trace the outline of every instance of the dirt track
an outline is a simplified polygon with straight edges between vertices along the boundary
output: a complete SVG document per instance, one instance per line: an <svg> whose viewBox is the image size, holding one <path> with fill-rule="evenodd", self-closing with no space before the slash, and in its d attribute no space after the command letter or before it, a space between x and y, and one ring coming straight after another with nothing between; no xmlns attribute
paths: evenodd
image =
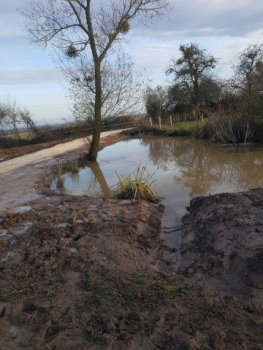
<svg viewBox="0 0 263 350"><path fill-rule="evenodd" d="M84 146L88 144L90 138L83 138L65 143L62 143L50 148L45 149L34 153L27 154L23 156L6 161L0 163L0 175L8 173L30 164L32 164L51 159L57 156L65 153L71 151L73 151ZM101 137L104 138L111 135L118 134L124 130L117 130L115 131L101 132Z"/></svg>
<svg viewBox="0 0 263 350"><path fill-rule="evenodd" d="M87 140L83 139L80 139L57 145L53 147L6 161L0 163L0 211L12 211L15 207L23 205L29 202L42 197L43 195L43 190L46 180L51 176L53 167L57 164L69 161L74 158L77 158L86 153L88 148ZM122 130L102 133L101 144L102 148L109 144L117 142L126 137L122 134Z"/></svg>

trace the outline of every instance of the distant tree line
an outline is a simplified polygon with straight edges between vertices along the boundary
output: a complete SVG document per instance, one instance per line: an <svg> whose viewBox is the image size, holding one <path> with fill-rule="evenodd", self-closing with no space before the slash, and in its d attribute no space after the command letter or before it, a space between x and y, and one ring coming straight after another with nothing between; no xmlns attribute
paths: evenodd
<svg viewBox="0 0 263 350"><path fill-rule="evenodd" d="M202 137L208 137L220 142L244 142L254 139L255 133L257 140L263 141L263 129L257 127L263 125L263 45L250 45L245 50L238 54L232 77L226 81L221 79L214 73L219 61L206 50L200 48L195 42L188 45L180 45L180 56L177 60L173 59L165 73L173 78L171 86L165 87L158 86L154 88L148 87L145 94L145 104L148 116L156 124L160 116L164 121L172 114L174 121L200 120L208 117L208 124L196 131L200 133Z"/></svg>
<svg viewBox="0 0 263 350"><path fill-rule="evenodd" d="M236 110L239 106L244 113L257 114L262 112L263 93L263 45L253 45L248 47L237 56L237 62L234 68L233 77L225 81L216 76L213 71L218 66L218 60L196 44L192 43L193 44L180 46L181 57L176 60L172 58L170 66L166 69L166 74L173 77L173 84L167 88L159 86L155 88L147 88L145 96L145 103L147 112L149 116L155 119L161 114L171 113L176 114L187 114L188 118L192 119L199 116L198 112L204 113L211 110L232 108Z"/></svg>

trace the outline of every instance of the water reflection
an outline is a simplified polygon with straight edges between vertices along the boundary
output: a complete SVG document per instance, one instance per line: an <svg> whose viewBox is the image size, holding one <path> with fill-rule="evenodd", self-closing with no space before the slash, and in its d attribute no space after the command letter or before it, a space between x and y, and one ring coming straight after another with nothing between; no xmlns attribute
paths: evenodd
<svg viewBox="0 0 263 350"><path fill-rule="evenodd" d="M98 163L96 162L90 162L88 167L92 172L94 176L94 179L99 185L102 193L105 197L109 197L110 195L110 190L107 183L102 171Z"/></svg>
<svg viewBox="0 0 263 350"><path fill-rule="evenodd" d="M74 178L69 174L64 175L64 193L76 195L87 194L91 196L103 195L107 197L111 190L115 188L118 181L116 173L128 175L134 172L139 165L143 166L147 164L147 169L153 176L154 183L153 188L156 194L162 198L162 203L166 206L163 221L163 227L179 225L191 198L195 196L212 194L224 192L234 192L252 188L263 187L263 147L257 146L241 147L227 146L217 146L202 141L184 137L170 138L151 137L121 142L103 149L99 154L99 163L91 163L87 166L79 170L78 176ZM165 236L166 244L175 247L180 246L180 233ZM51 188L57 191L55 180Z"/></svg>
<svg viewBox="0 0 263 350"><path fill-rule="evenodd" d="M174 180L182 186L189 189L191 197L222 191L236 191L263 186L263 148L255 145L246 146L218 146L209 144L199 140L185 139L180 138L172 139L144 139L141 141L143 146L149 149L149 158L154 165L164 171L168 171L176 167L180 169L179 174L174 176Z"/></svg>

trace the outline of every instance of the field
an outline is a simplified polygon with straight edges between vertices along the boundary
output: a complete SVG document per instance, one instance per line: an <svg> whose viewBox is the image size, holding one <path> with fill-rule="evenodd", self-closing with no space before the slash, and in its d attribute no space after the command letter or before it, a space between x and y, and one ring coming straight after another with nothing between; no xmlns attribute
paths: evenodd
<svg viewBox="0 0 263 350"><path fill-rule="evenodd" d="M172 136L188 136L192 135L194 128L198 125L204 125L207 121L207 119L204 119L204 121L197 121L177 122L173 123L172 127L171 124L166 123L161 125L161 128L159 124L153 124L153 126L152 126L148 123L143 123L142 130L147 131L151 131L154 133L167 133Z"/></svg>

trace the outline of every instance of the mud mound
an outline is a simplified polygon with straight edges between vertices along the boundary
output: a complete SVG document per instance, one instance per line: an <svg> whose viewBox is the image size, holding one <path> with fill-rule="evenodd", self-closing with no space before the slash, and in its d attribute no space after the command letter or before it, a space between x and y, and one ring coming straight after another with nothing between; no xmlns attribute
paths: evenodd
<svg viewBox="0 0 263 350"><path fill-rule="evenodd" d="M254 299L263 302L263 190L250 190L252 191L234 194L220 194L215 196L205 197L201 197L193 199L189 208L189 214L184 217L183 222L185 226L181 250L182 255L180 271L184 274L196 281L199 280L203 283L212 285L221 291L233 294L245 299Z"/></svg>

